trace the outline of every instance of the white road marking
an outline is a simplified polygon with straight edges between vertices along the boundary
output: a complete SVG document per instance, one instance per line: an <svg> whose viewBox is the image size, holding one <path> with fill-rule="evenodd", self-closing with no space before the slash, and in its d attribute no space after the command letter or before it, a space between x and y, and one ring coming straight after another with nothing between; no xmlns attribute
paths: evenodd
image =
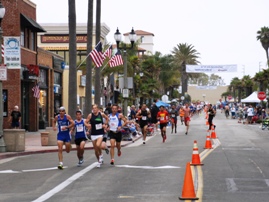
<svg viewBox="0 0 269 202"><path fill-rule="evenodd" d="M179 168L181 167L171 166L162 166L158 167L148 166L139 166L125 165L116 165L116 167L132 168L149 169L172 169Z"/></svg>
<svg viewBox="0 0 269 202"><path fill-rule="evenodd" d="M0 171L0 175L2 173L22 173L20 171L6 170L2 170L4 171Z"/></svg>
<svg viewBox="0 0 269 202"><path fill-rule="evenodd" d="M37 169L23 170L21 171L24 172L32 172L41 171L54 170L58 170L58 168L57 167L53 167L51 168L47 168ZM65 168L69 168L66 166L62 167Z"/></svg>
<svg viewBox="0 0 269 202"><path fill-rule="evenodd" d="M70 184L76 180L81 177L88 172L97 166L97 162L90 165L84 169L77 173L72 176L54 188L38 198L31 202L41 202L45 201L62 190Z"/></svg>

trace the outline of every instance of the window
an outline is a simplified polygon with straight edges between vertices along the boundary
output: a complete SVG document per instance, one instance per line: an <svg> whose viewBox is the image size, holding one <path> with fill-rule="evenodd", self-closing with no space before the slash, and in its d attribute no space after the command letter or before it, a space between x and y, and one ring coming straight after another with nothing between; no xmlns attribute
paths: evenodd
<svg viewBox="0 0 269 202"><path fill-rule="evenodd" d="M22 29L21 32L20 38L21 42L21 46L24 47L25 47L25 36L24 29Z"/></svg>
<svg viewBox="0 0 269 202"><path fill-rule="evenodd" d="M54 72L54 84L57 84L61 86L61 74L57 72Z"/></svg>
<svg viewBox="0 0 269 202"><path fill-rule="evenodd" d="M36 46L35 42L35 37L36 39L35 34L35 33L31 31L30 32L30 49L34 51L35 51L35 44Z"/></svg>

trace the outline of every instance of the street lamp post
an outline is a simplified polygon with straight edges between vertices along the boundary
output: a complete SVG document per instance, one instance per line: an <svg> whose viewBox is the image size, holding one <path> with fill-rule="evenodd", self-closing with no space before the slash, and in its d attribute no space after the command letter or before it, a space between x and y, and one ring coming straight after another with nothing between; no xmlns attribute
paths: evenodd
<svg viewBox="0 0 269 202"><path fill-rule="evenodd" d="M124 116L127 116L127 99L129 95L128 92L128 88L127 71L127 51L128 49L132 49L134 45L134 43L136 39L136 35L133 29L133 27L129 35L129 39L131 43L131 47L127 47L125 43L124 42L123 47L120 47L121 38L121 34L117 28L115 35L114 33L114 38L116 41L117 45L117 49L122 50L123 50L123 54L124 68L124 86L123 90L124 106L123 110L124 114Z"/></svg>
<svg viewBox="0 0 269 202"><path fill-rule="evenodd" d="M0 80L0 152L6 152L6 148L5 143L3 137L3 93L2 95L3 91L2 80ZM3 18L5 14L5 8L3 6L1 0L0 3L0 44L2 44L2 40L3 32L1 23ZM2 65L2 57L0 54L0 65Z"/></svg>

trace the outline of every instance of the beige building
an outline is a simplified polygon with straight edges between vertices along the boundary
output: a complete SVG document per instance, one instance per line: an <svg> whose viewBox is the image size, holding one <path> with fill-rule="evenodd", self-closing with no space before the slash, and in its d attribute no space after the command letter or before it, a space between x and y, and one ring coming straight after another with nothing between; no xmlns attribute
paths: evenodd
<svg viewBox="0 0 269 202"><path fill-rule="evenodd" d="M221 94L227 91L228 90L228 86L200 86L194 85L196 86L188 86L188 93L191 97L192 100L196 100L203 101L207 103L216 104L219 99L223 99L222 98Z"/></svg>

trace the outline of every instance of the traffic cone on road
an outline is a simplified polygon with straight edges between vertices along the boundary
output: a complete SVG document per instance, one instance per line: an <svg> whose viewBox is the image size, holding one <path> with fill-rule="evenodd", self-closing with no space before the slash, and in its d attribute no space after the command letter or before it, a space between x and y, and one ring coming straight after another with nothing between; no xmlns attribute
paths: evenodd
<svg viewBox="0 0 269 202"><path fill-rule="evenodd" d="M203 163L201 163L200 158L199 152L198 149L197 142L195 139L193 149L192 160L191 165L197 166L198 165L203 165Z"/></svg>
<svg viewBox="0 0 269 202"><path fill-rule="evenodd" d="M197 200L200 198L197 198L195 193L193 180L190 166L190 165L189 161L186 165L186 169L185 173L184 182L182 190L182 196L178 198L181 200Z"/></svg>
<svg viewBox="0 0 269 202"><path fill-rule="evenodd" d="M213 149L212 144L210 137L210 135L207 135L206 138L205 146L204 149Z"/></svg>
<svg viewBox="0 0 269 202"><path fill-rule="evenodd" d="M214 124L211 128L211 137L212 139L216 139L217 137L215 130Z"/></svg>

